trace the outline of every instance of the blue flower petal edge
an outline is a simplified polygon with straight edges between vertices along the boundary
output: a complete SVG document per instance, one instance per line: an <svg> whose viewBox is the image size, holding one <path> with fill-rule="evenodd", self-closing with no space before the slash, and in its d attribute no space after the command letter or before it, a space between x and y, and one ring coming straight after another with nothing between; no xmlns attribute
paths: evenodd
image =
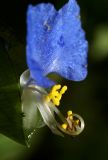
<svg viewBox="0 0 108 160"><path fill-rule="evenodd" d="M56 11L53 5L49 3L45 4L43 3L35 6L29 5L27 12L27 45L26 49L27 53L27 62L30 72L30 74L31 78L35 80L37 84L43 87L49 87L53 85L55 84L51 80L46 77L47 74L53 72L57 73L66 78L70 80L79 81L85 79L85 78L87 74L87 60L88 44L85 38L85 34L82 28L81 27L80 14L80 10L78 5L76 1L74 0L69 0L69 2L62 7L59 11Z"/></svg>

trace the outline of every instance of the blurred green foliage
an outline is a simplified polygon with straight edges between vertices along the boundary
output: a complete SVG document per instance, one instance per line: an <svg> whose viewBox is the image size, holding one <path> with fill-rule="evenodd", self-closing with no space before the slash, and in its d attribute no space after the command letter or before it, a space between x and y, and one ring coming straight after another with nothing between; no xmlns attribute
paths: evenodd
<svg viewBox="0 0 108 160"><path fill-rule="evenodd" d="M20 99L18 83L18 79L16 78L16 74L15 69L12 62L11 58L6 47L8 47L6 42L7 41L2 38L0 38L0 76L1 74L0 79L0 133L4 134L13 139L17 140L22 143L24 143L24 138L22 128L22 121L20 103Z"/></svg>
<svg viewBox="0 0 108 160"><path fill-rule="evenodd" d="M107 149L108 143L108 100L108 84L107 86L108 78L107 72L108 66L108 0L99 1L97 0L92 1L88 0L77 0L81 8L81 13L82 25L86 32L86 36L89 42L89 46L88 77L84 81L80 82L73 82L65 80L62 81L62 84L67 84L69 89L67 93L62 101L61 109L68 110L68 106L72 106L73 112L78 113L84 118L86 124L85 129L83 133L77 137L73 138L67 136L63 138L53 135L48 128L41 129L34 138L34 142L32 145L31 150L0 134L0 160L15 160L19 159L26 160L34 159L41 160L45 159L58 160L68 160L72 159L81 160L104 160L108 159ZM23 136L21 127L20 106L20 99L18 81L20 75L26 68L25 53L26 39L25 41L26 33L26 11L28 3L36 4L40 2L51 2L55 5L57 9L61 7L68 0L39 0L25 0L21 1L17 0L13 2L10 1L6 2L5 1L0 4L0 75L0 99L2 103L0 101L0 130L5 136L8 132L8 136L20 142Z"/></svg>

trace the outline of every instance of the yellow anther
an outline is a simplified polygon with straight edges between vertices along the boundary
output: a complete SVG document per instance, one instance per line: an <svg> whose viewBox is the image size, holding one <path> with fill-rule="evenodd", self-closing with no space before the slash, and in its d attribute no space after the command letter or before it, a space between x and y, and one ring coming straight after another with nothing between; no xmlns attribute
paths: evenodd
<svg viewBox="0 0 108 160"><path fill-rule="evenodd" d="M66 92L67 88L67 86L65 86L61 89L60 94L64 94Z"/></svg>
<svg viewBox="0 0 108 160"><path fill-rule="evenodd" d="M60 101L62 97L60 94L56 97L59 101Z"/></svg>
<svg viewBox="0 0 108 160"><path fill-rule="evenodd" d="M59 85L54 85L52 89L52 92L59 90L61 87L60 83Z"/></svg>
<svg viewBox="0 0 108 160"><path fill-rule="evenodd" d="M74 123L74 125L78 125L79 124L79 120L75 120Z"/></svg>
<svg viewBox="0 0 108 160"><path fill-rule="evenodd" d="M66 130L68 125L65 123L63 125L62 123L62 128Z"/></svg>
<svg viewBox="0 0 108 160"><path fill-rule="evenodd" d="M58 98L53 97L53 99L52 100L55 105L58 106L60 105L60 102Z"/></svg>
<svg viewBox="0 0 108 160"><path fill-rule="evenodd" d="M61 88L61 85L56 85L52 87L52 89L51 92L46 96L46 101L48 102L48 101L51 101L52 100L53 103L54 103L54 105L59 106L60 105L60 101L62 97L62 94L64 94L67 89L67 86L64 86L63 88ZM59 89L60 91L58 91ZM60 89L61 89L61 90Z"/></svg>
<svg viewBox="0 0 108 160"><path fill-rule="evenodd" d="M73 115L72 114L72 111L68 111L67 114L69 116Z"/></svg>
<svg viewBox="0 0 108 160"><path fill-rule="evenodd" d="M67 114L70 120L73 120L73 115L72 111L68 111Z"/></svg>

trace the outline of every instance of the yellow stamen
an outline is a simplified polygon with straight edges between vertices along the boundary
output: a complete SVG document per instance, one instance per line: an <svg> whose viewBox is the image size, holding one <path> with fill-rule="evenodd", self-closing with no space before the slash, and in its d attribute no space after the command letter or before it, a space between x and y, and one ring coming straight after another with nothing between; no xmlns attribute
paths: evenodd
<svg viewBox="0 0 108 160"><path fill-rule="evenodd" d="M53 97L52 100L55 105L59 106L60 104L60 102L58 98Z"/></svg>
<svg viewBox="0 0 108 160"><path fill-rule="evenodd" d="M62 128L66 130L67 128L67 124L65 122L63 125L62 123Z"/></svg>
<svg viewBox="0 0 108 160"><path fill-rule="evenodd" d="M73 120L73 116L69 116L70 120Z"/></svg>
<svg viewBox="0 0 108 160"><path fill-rule="evenodd" d="M76 120L75 122L74 120L74 124L75 126L79 124L79 120Z"/></svg>
<svg viewBox="0 0 108 160"><path fill-rule="evenodd" d="M54 85L52 88L52 89L48 95L46 96L46 100L47 102L53 100L51 101L55 104L53 105L59 106L60 105L60 101L62 97L62 95L66 92L67 88L67 86L65 86L61 88L61 85ZM59 89L60 91L58 91ZM61 89L62 90L60 90L60 89Z"/></svg>
<svg viewBox="0 0 108 160"><path fill-rule="evenodd" d="M70 120L74 119L73 118L73 114L72 111L68 111L67 114Z"/></svg>
<svg viewBox="0 0 108 160"><path fill-rule="evenodd" d="M63 87L60 92L61 95L65 93L67 89L67 86L63 86Z"/></svg>
<svg viewBox="0 0 108 160"><path fill-rule="evenodd" d="M72 111L68 111L67 114L69 116L73 115L72 114Z"/></svg>
<svg viewBox="0 0 108 160"><path fill-rule="evenodd" d="M53 92L58 90L62 87L61 86L59 83L58 85L54 85L52 89Z"/></svg>

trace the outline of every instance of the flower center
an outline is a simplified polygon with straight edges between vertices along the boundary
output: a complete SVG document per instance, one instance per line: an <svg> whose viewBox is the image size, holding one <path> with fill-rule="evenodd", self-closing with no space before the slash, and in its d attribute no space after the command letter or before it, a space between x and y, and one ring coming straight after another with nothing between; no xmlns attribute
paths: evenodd
<svg viewBox="0 0 108 160"><path fill-rule="evenodd" d="M78 135L76 134L78 134L83 130L84 126L84 122L83 119L78 115L71 112L73 111L69 110L67 113L67 116L65 117L63 116L57 108L58 107L54 107L54 106L58 106L60 105L60 101L62 97L62 95L66 92L67 88L67 86L60 87L62 86L59 84L57 85L53 86L49 94L45 96L45 99L46 103L52 102L55 105L51 107L55 108L54 109L54 110L58 116L62 121L62 122L59 127L59 129L68 134Z"/></svg>
<svg viewBox="0 0 108 160"><path fill-rule="evenodd" d="M52 89L48 95L46 97L46 101L48 102L52 100L52 103L53 101L54 105L59 106L60 105L60 101L62 97L62 95L66 92L67 88L67 86L65 86L61 88L61 85L54 85ZM59 89L60 91L58 91ZM62 90L60 90L60 89L61 89Z"/></svg>

